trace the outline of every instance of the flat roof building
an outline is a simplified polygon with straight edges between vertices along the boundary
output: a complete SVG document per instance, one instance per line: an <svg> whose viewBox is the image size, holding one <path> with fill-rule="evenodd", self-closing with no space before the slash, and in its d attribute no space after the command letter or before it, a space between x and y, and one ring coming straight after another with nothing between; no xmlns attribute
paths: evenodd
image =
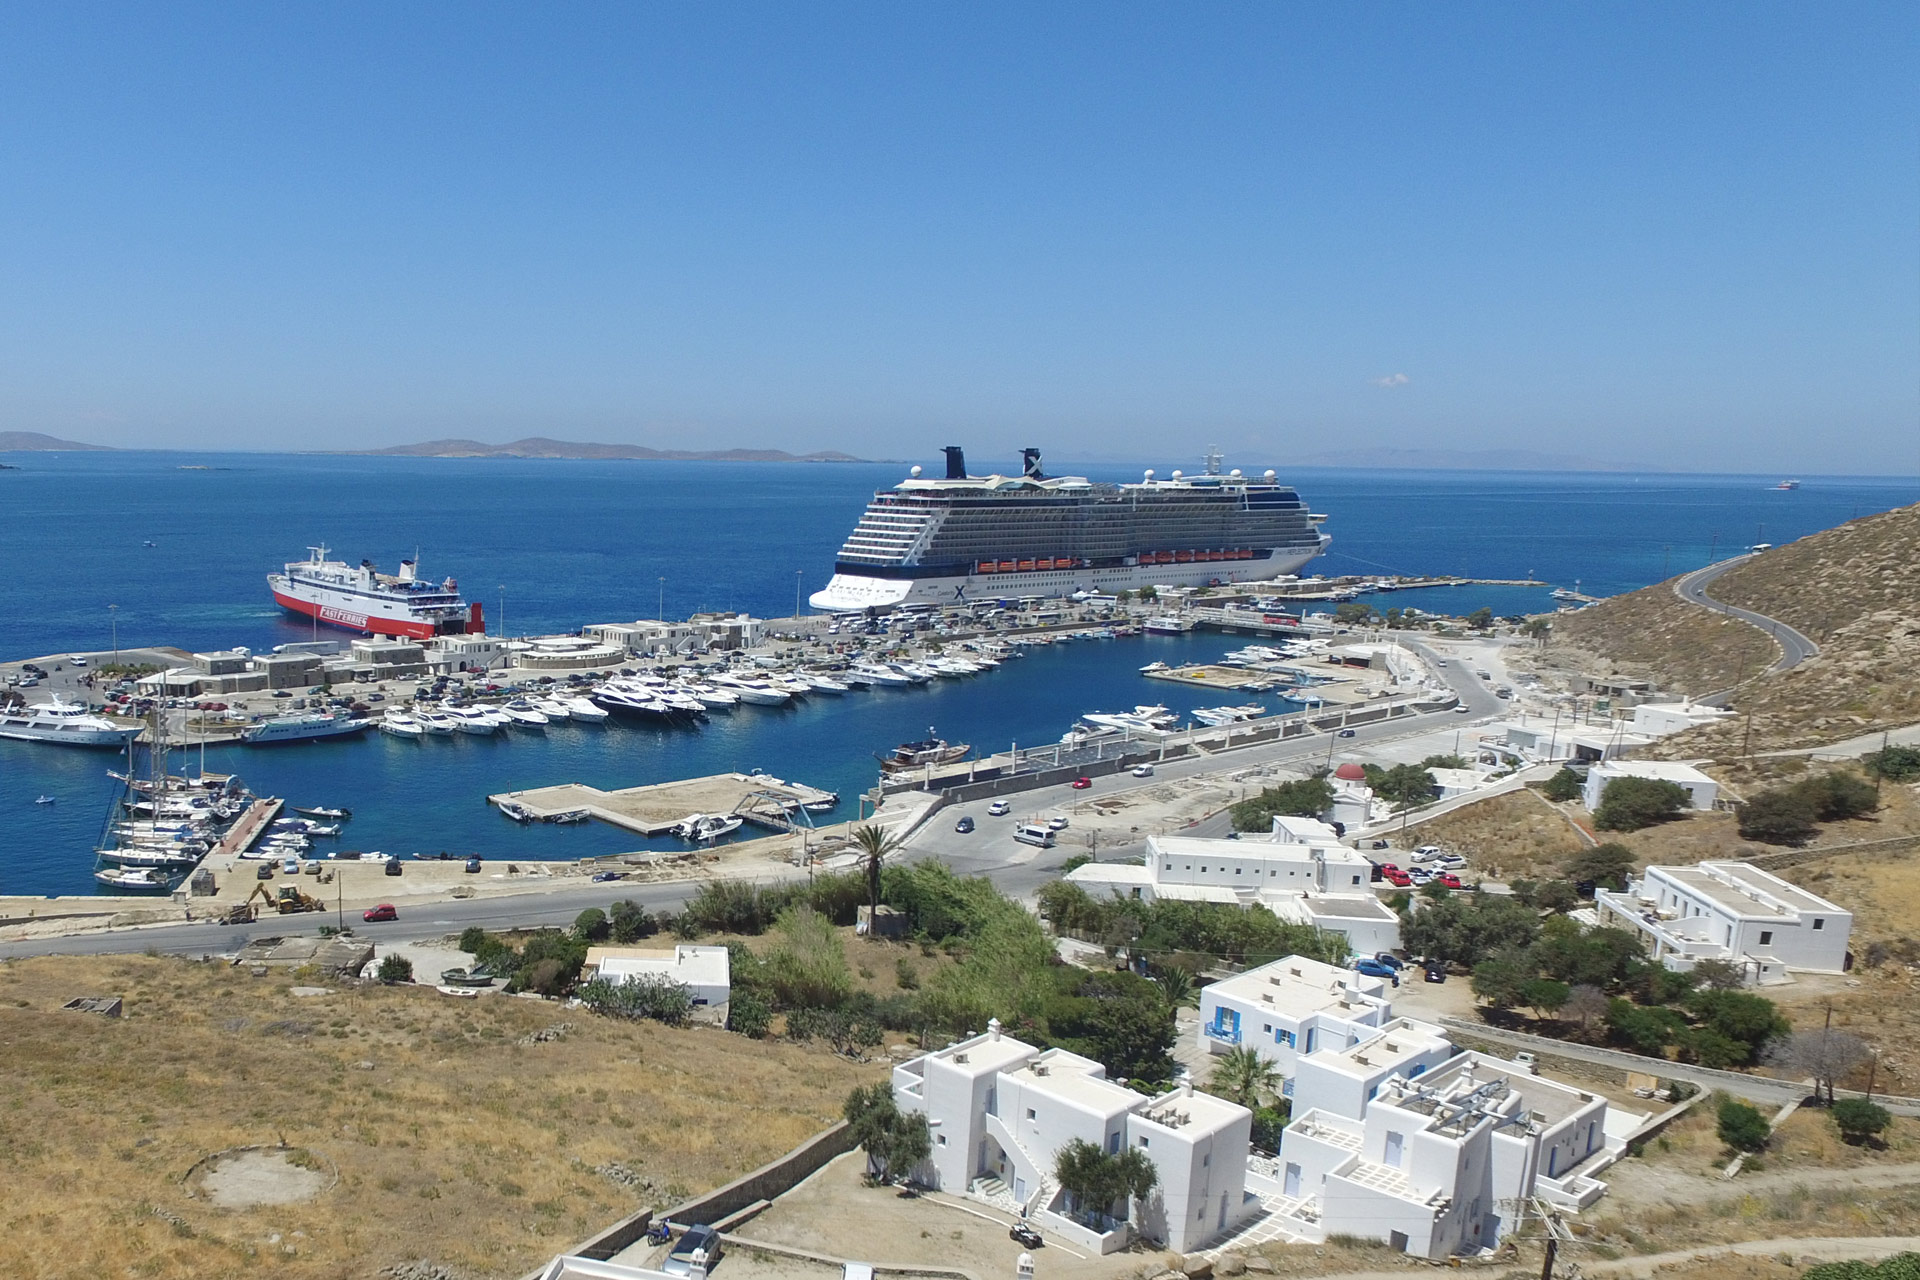
<svg viewBox="0 0 1920 1280"><path fill-rule="evenodd" d="M1712 811L1719 801L1719 783L1695 767L1682 762L1633 760L1614 760L1595 764L1589 771L1582 795L1583 803L1589 811L1596 811L1604 800L1605 789L1613 781L1626 778L1645 779L1676 783L1688 793L1690 806L1697 811Z"/></svg>
<svg viewBox="0 0 1920 1280"><path fill-rule="evenodd" d="M1306 957L1290 956L1200 988L1199 1042L1209 1053L1222 1054L1235 1047L1252 1047L1290 1080L1300 1057L1332 1043L1344 1047L1370 1035L1393 1017L1383 980Z"/></svg>
<svg viewBox="0 0 1920 1280"><path fill-rule="evenodd" d="M1647 939L1655 956L1672 968L1684 970L1707 958L1739 964L1750 984L1788 982L1792 971L1836 973L1846 970L1852 913L1749 863L1730 861L1710 861L1688 866L1650 866L1622 892L1597 891L1596 907L1605 923L1633 930Z"/></svg>
<svg viewBox="0 0 1920 1280"><path fill-rule="evenodd" d="M672 948L590 947L583 966L583 977L620 981L641 977L665 978L688 987L693 998L692 1020L725 1026L730 1003L730 956L726 947L679 944Z"/></svg>

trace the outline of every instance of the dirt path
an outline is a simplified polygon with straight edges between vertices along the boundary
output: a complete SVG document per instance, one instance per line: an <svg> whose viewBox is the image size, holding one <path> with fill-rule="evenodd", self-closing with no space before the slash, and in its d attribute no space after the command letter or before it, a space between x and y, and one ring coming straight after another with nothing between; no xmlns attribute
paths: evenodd
<svg viewBox="0 0 1920 1280"><path fill-rule="evenodd" d="M1898 1237L1788 1237L1703 1247L1615 1261L1598 1261L1581 1264L1585 1274L1641 1278L1650 1278L1663 1267L1719 1256L1766 1256L1789 1254L1799 1261L1833 1261L1853 1259L1877 1259L1912 1250L1920 1250L1920 1236Z"/></svg>
<svg viewBox="0 0 1920 1280"><path fill-rule="evenodd" d="M1732 1180L1686 1171L1672 1165L1623 1163L1617 1167L1626 1175L1610 1179L1609 1200L1621 1205L1653 1205L1680 1202L1693 1203L1799 1187L1810 1188L1838 1186L1887 1187L1920 1184L1920 1161L1863 1167L1801 1170L1788 1169L1743 1175Z"/></svg>

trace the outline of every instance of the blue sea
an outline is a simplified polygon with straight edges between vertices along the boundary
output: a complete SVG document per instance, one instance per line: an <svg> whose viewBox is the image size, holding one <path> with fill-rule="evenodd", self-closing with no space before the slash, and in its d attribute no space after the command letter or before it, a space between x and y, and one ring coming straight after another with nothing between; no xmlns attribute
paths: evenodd
<svg viewBox="0 0 1920 1280"><path fill-rule="evenodd" d="M729 608L782 617L829 578L834 554L873 490L899 480L905 465L410 459L337 456L116 452L0 455L20 470L0 471L0 649L7 659L155 644L202 650L244 645L259 650L314 634L270 606L264 575L323 541L342 559L370 558L387 568L416 553L427 577L455 576L468 597L485 603L490 630L519 634L573 631L586 624ZM752 767L854 796L874 780L874 754L928 730L987 749L1053 740L1083 711L1162 701L1181 710L1218 700L1137 675L1146 661L1214 658L1245 640L1200 634L1054 645L971 680L813 700L788 710L743 707L692 730L557 724L544 732L406 742L383 737L270 749L227 747L207 752L207 769L240 773L257 791L355 809L346 847L558 860L636 848L636 837L601 825L516 827L484 804L487 793L577 780L608 788ZM1756 541L1783 543L1855 517L1920 500L1920 479L1808 478L1797 492L1768 489L1777 477L1300 470L1289 473L1335 540L1309 571L1536 578L1600 596L1635 589ZM111 798L110 756L0 741L0 893L89 892L92 850ZM1463 614L1484 605L1503 615L1551 608L1546 588L1461 587L1375 596L1374 601ZM1134 479L1139 468L1093 467L1093 479Z"/></svg>

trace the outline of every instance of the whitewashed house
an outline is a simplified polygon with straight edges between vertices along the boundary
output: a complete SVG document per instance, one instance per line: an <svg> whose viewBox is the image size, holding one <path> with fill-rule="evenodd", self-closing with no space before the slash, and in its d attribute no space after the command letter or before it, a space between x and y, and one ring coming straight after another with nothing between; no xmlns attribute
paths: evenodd
<svg viewBox="0 0 1920 1280"><path fill-rule="evenodd" d="M1290 956L1203 987L1200 992L1199 1045L1213 1054L1222 1054L1236 1047L1253 1047L1288 1080L1288 1093L1300 1058L1325 1045L1347 1045L1371 1035L1393 1017L1383 980L1305 957Z"/></svg>
<svg viewBox="0 0 1920 1280"><path fill-rule="evenodd" d="M1363 1101L1311 1104L1299 1094L1279 1154L1279 1226L1312 1240L1347 1234L1384 1241L1399 1251L1435 1260L1490 1249L1516 1228L1528 1204L1536 1197L1565 1211L1579 1211L1603 1196L1607 1186L1592 1176L1625 1150L1625 1136L1646 1117L1635 1113L1611 1112L1604 1098L1534 1074L1531 1065L1464 1051L1438 1062L1414 1052L1410 1036L1390 1028L1380 1038L1407 1038L1397 1058L1405 1065L1369 1086Z"/></svg>
<svg viewBox="0 0 1920 1280"><path fill-rule="evenodd" d="M1713 811L1719 798L1719 783L1692 765L1671 761L1613 760L1595 764L1589 770L1582 794L1582 802L1590 812L1597 810L1603 801L1606 787L1615 780L1625 778L1645 779L1675 783L1687 791L1690 807L1697 811Z"/></svg>
<svg viewBox="0 0 1920 1280"><path fill-rule="evenodd" d="M1123 1224L1102 1229L1085 1225L1054 1180L1057 1154L1071 1139L1086 1141L1113 1155L1126 1146L1142 1151L1154 1165L1158 1183L1131 1225L1142 1236L1175 1251L1188 1252L1229 1231L1260 1208L1245 1189L1252 1114L1246 1108L1186 1088L1152 1098L1108 1079L1101 1064L1061 1049L1041 1050L1004 1034L996 1020L986 1033L903 1063L893 1069L893 1095L900 1110L925 1113L933 1139L932 1155L912 1176L921 1185L975 1197L1027 1216L1045 1231L1106 1254L1127 1246L1129 1235Z"/></svg>
<svg viewBox="0 0 1920 1280"><path fill-rule="evenodd" d="M1143 864L1087 863L1065 877L1097 897L1112 893L1147 901L1171 899L1247 907L1260 904L1284 919L1342 935L1355 952L1370 953L1398 947L1399 917L1380 901L1370 885L1371 865L1358 851L1339 844L1329 827L1313 819L1276 819L1273 834L1232 839L1151 836Z"/></svg>
<svg viewBox="0 0 1920 1280"><path fill-rule="evenodd" d="M670 949L627 947L590 947L582 969L582 979L605 978L615 982L645 976L665 978L689 987L693 1000L692 1021L726 1025L730 1003L730 956L726 947L680 944Z"/></svg>
<svg viewBox="0 0 1920 1280"><path fill-rule="evenodd" d="M1670 968L1685 970L1704 959L1724 960L1740 965L1750 983L1788 982L1793 971L1836 973L1846 970L1852 917L1848 910L1745 862L1711 861L1689 866L1651 866L1623 892L1597 891L1595 904L1603 923L1636 931L1646 938L1654 955Z"/></svg>

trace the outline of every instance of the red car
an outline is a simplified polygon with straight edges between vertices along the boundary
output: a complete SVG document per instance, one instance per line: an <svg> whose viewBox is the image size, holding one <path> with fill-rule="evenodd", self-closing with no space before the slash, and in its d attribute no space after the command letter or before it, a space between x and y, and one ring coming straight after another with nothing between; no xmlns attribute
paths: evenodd
<svg viewBox="0 0 1920 1280"><path fill-rule="evenodd" d="M1411 879L1407 874L1396 869L1383 869L1383 876L1391 884L1399 888L1406 888L1412 885Z"/></svg>
<svg viewBox="0 0 1920 1280"><path fill-rule="evenodd" d="M1071 784L1071 789L1089 789L1092 785L1092 781L1090 777L1082 776L1075 779Z"/></svg>
<svg viewBox="0 0 1920 1280"><path fill-rule="evenodd" d="M397 921L397 909L391 904L380 904L363 912L363 920L367 922Z"/></svg>
<svg viewBox="0 0 1920 1280"><path fill-rule="evenodd" d="M1464 887L1462 881L1452 872L1443 872L1433 877L1433 882L1441 885L1447 888L1456 890Z"/></svg>

